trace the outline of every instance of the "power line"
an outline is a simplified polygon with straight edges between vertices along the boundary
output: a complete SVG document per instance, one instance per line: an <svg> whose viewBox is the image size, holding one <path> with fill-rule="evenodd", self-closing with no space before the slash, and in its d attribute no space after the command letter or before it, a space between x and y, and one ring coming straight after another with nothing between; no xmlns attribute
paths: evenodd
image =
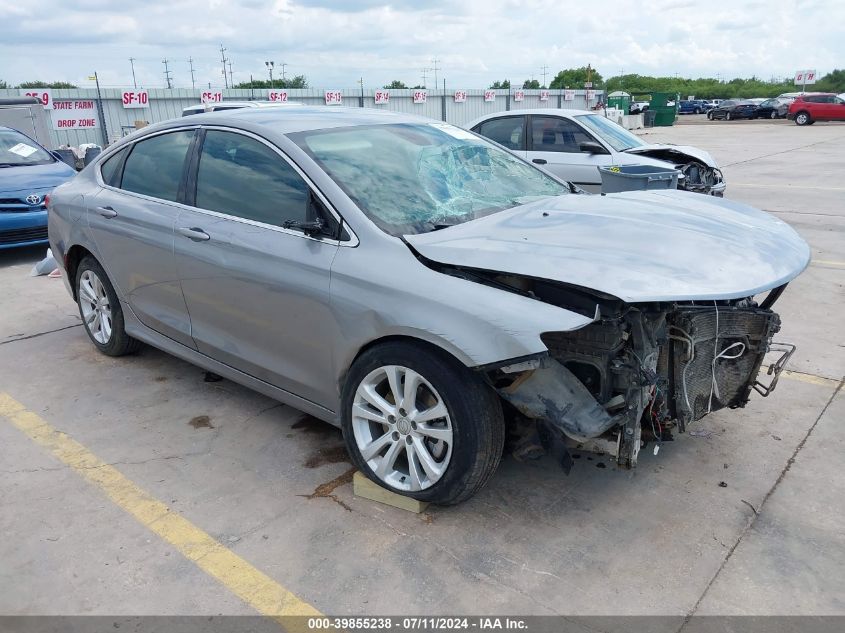
<svg viewBox="0 0 845 633"><path fill-rule="evenodd" d="M193 61L192 57L189 57L188 61L190 69L191 78L192 84L192 88L194 89L196 88L195 77L194 72Z"/></svg>
<svg viewBox="0 0 845 633"><path fill-rule="evenodd" d="M547 86L546 79L549 67L548 66L544 64L541 68L543 76L543 84L542 84L544 88Z"/></svg>
<svg viewBox="0 0 845 633"><path fill-rule="evenodd" d="M282 78L283 82L286 81L285 69L288 64L284 63L281 63L280 65L282 69Z"/></svg>
<svg viewBox="0 0 845 633"><path fill-rule="evenodd" d="M231 87L234 87L233 74L232 67L232 63L231 61L227 61L227 63L229 67L229 83ZM225 68L224 70L224 75L225 73Z"/></svg>
<svg viewBox="0 0 845 633"><path fill-rule="evenodd" d="M164 72L166 79L166 86L168 89L172 89L171 71L169 70L168 63L169 60L165 59L162 62L166 68Z"/></svg>
<svg viewBox="0 0 845 633"><path fill-rule="evenodd" d="M441 60L436 59L438 58L433 58L432 61L432 69L434 73L435 90L437 88L438 84L437 77L437 71L442 69L438 66L438 64Z"/></svg>
<svg viewBox="0 0 845 633"><path fill-rule="evenodd" d="M433 69L429 68L425 68L421 69L421 76L423 83L423 88L427 88L427 73L431 71Z"/></svg>
<svg viewBox="0 0 845 633"><path fill-rule="evenodd" d="M227 88L229 87L228 82L226 70L226 66L227 60L224 54L226 50L221 43L220 49L222 62L223 66L222 67L222 72L224 80L225 87Z"/></svg>
<svg viewBox="0 0 845 633"><path fill-rule="evenodd" d="M134 64L135 58L131 57L129 59L132 71L133 83L134 88L137 89L137 85L135 73L134 68Z"/></svg>

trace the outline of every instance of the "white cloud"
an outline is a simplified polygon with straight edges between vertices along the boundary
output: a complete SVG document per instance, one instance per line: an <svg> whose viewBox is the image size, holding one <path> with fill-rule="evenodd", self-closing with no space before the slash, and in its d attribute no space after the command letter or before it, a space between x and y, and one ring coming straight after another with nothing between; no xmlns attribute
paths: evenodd
<svg viewBox="0 0 845 633"><path fill-rule="evenodd" d="M440 59L438 75L452 87L484 87L496 79L542 78L541 66L547 64L552 71L590 63L606 76L624 72L693 76L789 76L798 67L815 67L822 73L845 61L845 44L838 31L845 20L845 4L841 0L744 2L737 0L720 9L699 1L673 0L667 4L609 0L588 3L553 0L351 0L148 0L142 3L122 3L111 0L0 0L0 21L4 26L0 49L0 78L13 83L32 79L80 81L97 69L105 84L126 85L131 79L128 57L134 57L137 79L149 88L164 85L162 60L168 58L176 86L191 85L187 59L193 57L198 84L222 84L219 45L226 47L237 81L266 76L265 59L287 64L287 74L305 74L314 87L351 87L362 74L366 85L377 86L394 79L419 84L422 68L432 68L432 58Z"/></svg>

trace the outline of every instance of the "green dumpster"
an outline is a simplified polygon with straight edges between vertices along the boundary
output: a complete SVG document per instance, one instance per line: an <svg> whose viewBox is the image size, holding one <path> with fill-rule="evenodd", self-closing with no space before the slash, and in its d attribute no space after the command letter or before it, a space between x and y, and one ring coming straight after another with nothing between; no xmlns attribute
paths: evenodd
<svg viewBox="0 0 845 633"><path fill-rule="evenodd" d="M659 92L655 92L651 94L649 109L655 113L654 126L672 126L677 118L677 114L679 97L678 93Z"/></svg>

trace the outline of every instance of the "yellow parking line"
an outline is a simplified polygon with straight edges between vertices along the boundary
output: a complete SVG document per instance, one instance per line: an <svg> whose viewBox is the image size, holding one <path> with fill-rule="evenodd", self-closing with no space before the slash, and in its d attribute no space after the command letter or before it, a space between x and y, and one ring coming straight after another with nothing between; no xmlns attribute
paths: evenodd
<svg viewBox="0 0 845 633"><path fill-rule="evenodd" d="M117 505L176 549L206 573L219 581L233 593L265 616L315 616L321 614L317 610L224 546L202 530L136 485L115 468L105 463L81 444L55 428L5 393L0 392L0 416L5 418L37 444L51 451L53 455L103 492Z"/></svg>
<svg viewBox="0 0 845 633"><path fill-rule="evenodd" d="M840 380L833 379L806 373L797 372L788 370L784 370L780 377L823 386L835 386L839 384ZM768 366L764 365L761 368L761 375L765 375L765 371L768 371Z"/></svg>

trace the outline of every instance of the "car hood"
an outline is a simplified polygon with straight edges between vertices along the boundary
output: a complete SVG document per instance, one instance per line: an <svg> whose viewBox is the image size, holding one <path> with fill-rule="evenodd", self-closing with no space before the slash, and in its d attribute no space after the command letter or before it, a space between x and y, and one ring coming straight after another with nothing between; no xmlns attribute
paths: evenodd
<svg viewBox="0 0 845 633"><path fill-rule="evenodd" d="M72 168L63 162L57 161L53 163L39 165L17 166L0 168L0 192L7 193L28 193L39 190L53 188L73 177L77 173Z"/></svg>
<svg viewBox="0 0 845 633"><path fill-rule="evenodd" d="M675 190L660 192L633 192L604 195L567 195L541 200L438 231L405 236L406 241L424 257L440 263L552 280L597 290L629 302L729 299L751 296L786 283L798 275L810 262L810 249L790 226L766 213L732 201Z"/></svg>
<svg viewBox="0 0 845 633"><path fill-rule="evenodd" d="M698 148L690 146L666 144L649 144L625 150L625 153L632 154L643 155L662 160L666 160L675 163L688 162L693 159L703 163L710 167L718 167L712 156L707 152Z"/></svg>

